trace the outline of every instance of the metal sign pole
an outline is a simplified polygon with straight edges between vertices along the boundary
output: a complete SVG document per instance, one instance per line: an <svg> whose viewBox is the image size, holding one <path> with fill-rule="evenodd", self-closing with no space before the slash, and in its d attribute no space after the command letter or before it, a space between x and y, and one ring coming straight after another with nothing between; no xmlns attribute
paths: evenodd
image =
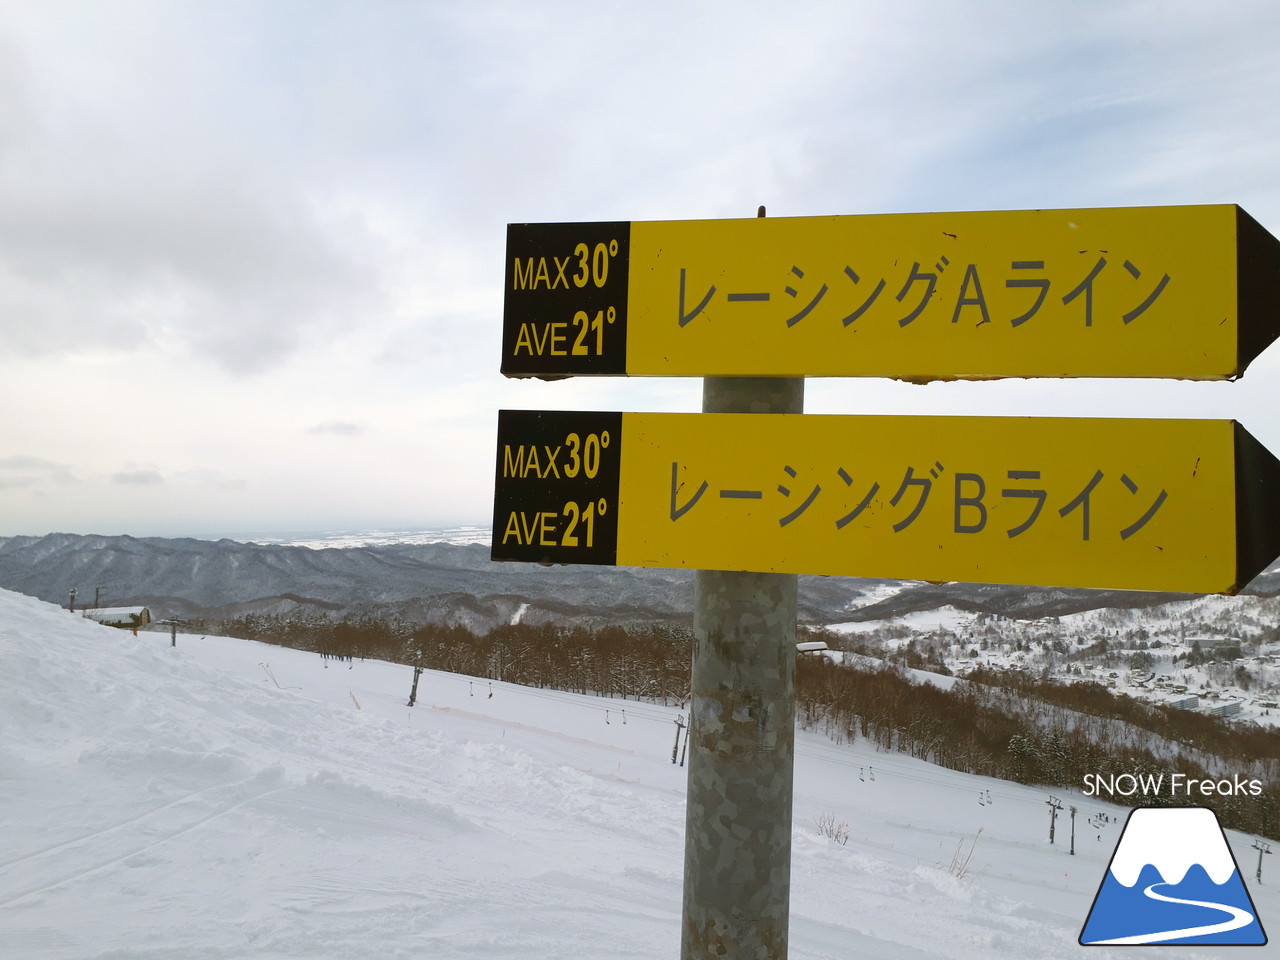
<svg viewBox="0 0 1280 960"><path fill-rule="evenodd" d="M683 905L682 960L718 957L728 960L783 960L787 957L791 850L795 687L797 577L793 574L698 571L696 575L692 690ZM803 378L704 378L703 413L803 413Z"/></svg>

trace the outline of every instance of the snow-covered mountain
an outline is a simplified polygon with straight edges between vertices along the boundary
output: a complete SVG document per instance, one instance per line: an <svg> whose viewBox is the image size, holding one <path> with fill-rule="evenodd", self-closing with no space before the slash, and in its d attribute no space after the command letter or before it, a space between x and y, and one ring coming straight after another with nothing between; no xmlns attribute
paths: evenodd
<svg viewBox="0 0 1280 960"><path fill-rule="evenodd" d="M484 544L431 542L407 534L402 542L387 542L387 537L331 538L303 546L291 543L54 534L41 537L0 538L0 587L65 605L74 587L81 607L89 605L100 587L103 605L148 604L159 617L227 619L247 613L327 612L333 615L399 617L410 621L459 623L480 631L508 622L523 607L522 620L596 623L690 618L693 604L692 571L618 567L562 566L491 562ZM1030 618L1102 608L1147 608L1176 598L1172 594L964 584L933 585L913 582L801 576L798 614L805 623L831 623L846 620L884 620L942 607ZM1263 574L1251 589L1280 593L1280 574ZM321 547L324 542L343 543L342 547Z"/></svg>
<svg viewBox="0 0 1280 960"><path fill-rule="evenodd" d="M644 703L583 697L434 672L421 676L416 707L406 707L412 669L381 662L338 663L293 650L224 638L114 631L39 600L0 591L0 951L5 960L156 960L183 957L325 960L350 957L515 958L652 958L678 955L683 855L684 769L672 761L679 710ZM1079 956L1077 938L1116 844L1124 810L1073 791L1054 792L1063 804L1077 806L1073 856L1065 808L1050 845L1045 791L945 770L902 755L878 753L863 740L842 746L801 730L797 737L790 954L795 960L1047 959ZM1251 887L1260 917L1280 927L1280 896L1275 885ZM1222 951L1189 947L1178 954L1187 960L1224 956ZM1228 833L1239 860L1251 838ZM1104 946L1097 957L1127 956Z"/></svg>
<svg viewBox="0 0 1280 960"><path fill-rule="evenodd" d="M0 541L0 586L66 606L74 587L81 607L90 605L99 587L103 605L148 604L158 616L229 618L249 612L280 613L318 611L336 615L400 616L424 622L454 622L484 629L509 620L522 603L530 603L525 619L620 618L631 616L656 620L687 613L692 603L692 575L686 572L492 563L487 547L479 544L403 543L327 549L233 541L54 534L42 537L15 537Z"/></svg>

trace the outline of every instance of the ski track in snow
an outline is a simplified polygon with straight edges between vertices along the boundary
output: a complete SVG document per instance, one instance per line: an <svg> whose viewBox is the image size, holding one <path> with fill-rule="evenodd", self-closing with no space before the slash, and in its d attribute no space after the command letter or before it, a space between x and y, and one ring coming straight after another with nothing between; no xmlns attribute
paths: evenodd
<svg viewBox="0 0 1280 960"><path fill-rule="evenodd" d="M15 859L0 862L0 872L30 860L62 853L73 848L81 848L91 841L143 819L153 817L168 809L215 790L229 786L242 784L254 778L245 778L245 780L233 781L197 790L173 800L150 808L112 824L71 839L57 843L49 847L35 850Z"/></svg>
<svg viewBox="0 0 1280 960"><path fill-rule="evenodd" d="M148 811L148 836L156 836L139 846L125 842L122 849L106 851L111 845L92 843L141 817L58 845L53 849L21 858L17 862L43 856L48 864L59 864L65 869L64 861L73 848L84 859L70 872L52 879L0 901L0 907L7 906L39 893L91 875L148 852L154 848L172 841L248 803L266 796L273 791L266 791L219 805L192 818L182 818L172 826L157 826L155 821L158 811ZM101 852L95 849L85 850L90 846L100 846L104 848ZM173 808L179 801L174 804L166 804L164 808ZM215 787L199 793L206 794ZM50 855L57 852L57 860Z"/></svg>
<svg viewBox="0 0 1280 960"><path fill-rule="evenodd" d="M309 654L238 640L146 633L136 638L0 590L0 957L9 960L150 960L388 957L652 959L679 955L685 770L670 761L679 708L577 696L431 672L422 674L417 707L405 707L412 668L372 661L337 668ZM803 731L797 735L790 952L795 960L1049 959L1079 956L1076 940L1119 833L1122 810L1066 790L1057 793L1087 816L1102 809L1116 818L1101 840L1081 829L1074 858L1067 853L1062 819L1056 846L1047 845L1043 791L965 775ZM814 822L826 814L849 826L846 845L819 835ZM965 878L947 871L956 850L977 840ZM1253 896L1263 918L1280 908L1280 896L1263 886ZM1178 960L1221 955L1183 947Z"/></svg>

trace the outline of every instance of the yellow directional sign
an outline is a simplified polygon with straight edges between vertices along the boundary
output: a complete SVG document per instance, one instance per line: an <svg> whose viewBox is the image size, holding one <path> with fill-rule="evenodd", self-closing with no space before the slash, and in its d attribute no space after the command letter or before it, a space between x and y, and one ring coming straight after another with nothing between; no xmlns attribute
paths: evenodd
<svg viewBox="0 0 1280 960"><path fill-rule="evenodd" d="M503 411L500 416L492 555L494 559L820 574L1234 594L1280 553L1280 464L1234 421L707 414L599 413Z"/></svg>
<svg viewBox="0 0 1280 960"><path fill-rule="evenodd" d="M910 380L1017 377L1159 377L1225 379L1236 377L1280 332L1280 243L1236 205L744 219L740 220L509 225L508 229L502 370L507 376L632 375L739 376L879 376Z"/></svg>

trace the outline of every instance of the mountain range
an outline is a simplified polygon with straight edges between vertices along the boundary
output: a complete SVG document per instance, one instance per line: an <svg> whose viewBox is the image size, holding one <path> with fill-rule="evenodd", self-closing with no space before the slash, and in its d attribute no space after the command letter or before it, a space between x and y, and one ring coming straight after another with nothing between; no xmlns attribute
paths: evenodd
<svg viewBox="0 0 1280 960"><path fill-rule="evenodd" d="M251 613L298 614L319 612L334 617L397 616L410 621L459 624L481 631L517 619L533 623L553 621L589 624L647 621L690 622L693 608L693 571L580 565L549 567L532 564L491 562L487 547L478 544L414 543L316 549L310 547L182 538L57 534L0 538L0 587L66 606L74 588L77 607L147 605L155 618L227 619ZM799 583L799 619L812 624L884 619L943 606L1023 618L1061 615L1101 607L1148 607L1185 596L1160 593L801 576ZM1245 592L1280 595L1280 570L1258 576Z"/></svg>

